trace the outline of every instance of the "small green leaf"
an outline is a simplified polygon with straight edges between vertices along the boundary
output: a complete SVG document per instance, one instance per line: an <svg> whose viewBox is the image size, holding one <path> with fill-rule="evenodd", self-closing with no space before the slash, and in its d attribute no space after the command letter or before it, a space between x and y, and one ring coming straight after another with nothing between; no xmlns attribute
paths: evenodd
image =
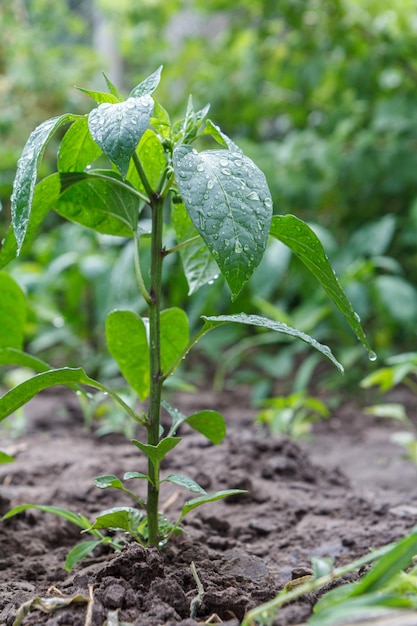
<svg viewBox="0 0 417 626"><path fill-rule="evenodd" d="M23 504L13 508L4 515L2 519L7 519L28 509L35 509L46 513L50 513L58 516L70 522L84 530L87 529L90 523L85 517L63 508L46 505L27 504Z"/></svg>
<svg viewBox="0 0 417 626"><path fill-rule="evenodd" d="M369 352L370 358L376 358L368 342L359 320L339 283L330 264L320 241L313 231L306 223L292 215L273 216L269 234L289 247L314 275L318 280L341 313L358 338Z"/></svg>
<svg viewBox="0 0 417 626"><path fill-rule="evenodd" d="M105 475L93 478L93 481L96 486L101 489L111 488L124 489L123 485L119 478L114 475Z"/></svg>
<svg viewBox="0 0 417 626"><path fill-rule="evenodd" d="M125 473L123 478L124 480L137 479L142 479L149 480L149 476L143 473L134 471L130 471Z"/></svg>
<svg viewBox="0 0 417 626"><path fill-rule="evenodd" d="M115 95L111 93L97 91L86 89L81 87L77 87L78 90L87 95L97 102L97 104L101 104L105 103L114 104L120 102L120 99Z"/></svg>
<svg viewBox="0 0 417 626"><path fill-rule="evenodd" d="M47 143L58 128L65 124L76 120L79 116L68 114L53 118L44 122L31 133L19 160L16 174L13 185L13 192L11 198L11 205L12 221L17 244L18 253L24 241L29 222L34 192L38 171L38 167Z"/></svg>
<svg viewBox="0 0 417 626"><path fill-rule="evenodd" d="M178 358L179 358L186 348L189 342L189 332L188 319L186 313L182 309L176 308L170 308L161 312L160 321L161 364L162 372L168 371Z"/></svg>
<svg viewBox="0 0 417 626"><path fill-rule="evenodd" d="M131 237L136 229L138 219L143 203L134 189L120 179L117 174L110 172L106 175L99 170L86 173L61 173L62 194L54 208L57 213L67 219L103 234Z"/></svg>
<svg viewBox="0 0 417 626"><path fill-rule="evenodd" d="M181 515L180 519L182 519L192 510L204 504L216 501L231 496L241 494L246 492L244 490L232 489L227 490L223 490L215 492L211 494L204 495L190 500L186 501L182 509Z"/></svg>
<svg viewBox="0 0 417 626"><path fill-rule="evenodd" d="M83 170L96 159L99 157L102 152L92 137L89 131L87 116L84 116L73 123L64 135L59 148L58 157L58 170L62 172L79 172Z"/></svg>
<svg viewBox="0 0 417 626"><path fill-rule="evenodd" d="M290 336L299 338L313 347L324 355L333 362L336 367L343 373L344 367L336 360L329 347L318 342L310 336L281 322L275 321L256 315L236 314L237 315L202 316L208 325L208 329L217 327L225 323L238 323L256 326L276 331Z"/></svg>
<svg viewBox="0 0 417 626"><path fill-rule="evenodd" d="M187 245L180 248L180 254L182 263L189 287L188 295L192 295L201 287L218 278L219 268L207 247L195 228L187 212L184 203L180 202L173 205L172 212L172 222L175 230L178 243L190 240L198 236L197 240L192 241Z"/></svg>
<svg viewBox="0 0 417 626"><path fill-rule="evenodd" d="M188 489L190 491L195 493L206 494L207 492L199 485L195 481L188 477L184 475L180 474L171 474L160 482L169 482Z"/></svg>
<svg viewBox="0 0 417 626"><path fill-rule="evenodd" d="M145 95L149 95L153 93L157 87L160 81L163 66L162 65L154 72L138 85L131 91L130 96L131 97L137 98Z"/></svg>
<svg viewBox="0 0 417 626"><path fill-rule="evenodd" d="M204 435L208 440L217 445L222 442L226 434L226 424L222 415L216 411L210 410L203 410L193 414L185 419L185 422L195 430Z"/></svg>
<svg viewBox="0 0 417 626"><path fill-rule="evenodd" d="M0 451L0 464L2 464L12 462L14 461L14 458L8 454L2 451Z"/></svg>
<svg viewBox="0 0 417 626"><path fill-rule="evenodd" d="M132 507L115 507L104 511L99 515L96 518L94 522L87 530L87 532L98 529L109 529L122 530L130 533L136 529L142 516L141 512Z"/></svg>
<svg viewBox="0 0 417 626"><path fill-rule="evenodd" d="M151 461L154 465L158 465L168 453L171 450L181 441L181 438L175 437L167 437L162 439L157 446L146 444L136 440L132 440L132 443L142 451Z"/></svg>
<svg viewBox="0 0 417 626"><path fill-rule="evenodd" d="M153 98L147 94L140 97L131 97L124 102L114 104L104 103L91 111L88 118L89 129L93 138L103 151L116 166L125 179L128 170L130 160L140 140L149 125L153 109Z"/></svg>
<svg viewBox="0 0 417 626"><path fill-rule="evenodd" d="M24 331L24 327L26 316L26 301L24 293L19 286L10 275L5 272L0 272L0 291L1 295L0 306L0 348L7 347L19 349L23 347Z"/></svg>
<svg viewBox="0 0 417 626"><path fill-rule="evenodd" d="M144 133L140 141L136 152L141 163L149 183L152 188L156 189L162 174L167 164L163 146L153 130L147 129ZM137 189L146 195L146 191L136 168L135 163L131 160L126 179Z"/></svg>
<svg viewBox="0 0 417 626"><path fill-rule="evenodd" d="M145 326L143 320L132 311L125 311L117 310L112 312L107 316L106 323L106 337L108 348L110 353L116 361L123 375L142 401L146 399L149 393L150 384L149 363L149 352Z"/></svg>
<svg viewBox="0 0 417 626"><path fill-rule="evenodd" d="M107 87L109 90L110 94L117 98L118 101L121 102L123 101L123 97L118 89L112 82L104 72L103 71L103 76L105 80Z"/></svg>
<svg viewBox="0 0 417 626"><path fill-rule="evenodd" d="M174 150L173 158L176 180L188 213L196 229L203 239L228 283L234 300L257 267L263 255L267 241L272 212L272 204L271 195L264 175L251 160L240 152L233 152L226 150L212 150L199 153L190 147L182 145Z"/></svg>
<svg viewBox="0 0 417 626"><path fill-rule="evenodd" d="M409 421L404 405L397 403L384 403L386 404L376 405L367 407L362 411L366 414L373 415L378 417L394 419L403 423L409 423Z"/></svg>
<svg viewBox="0 0 417 626"><path fill-rule="evenodd" d="M90 540L84 541L78 544L73 548L70 551L67 555L64 566L67 572L71 572L74 566L80 561L87 556L92 553L95 548L102 543L103 543L103 539L96 540Z"/></svg>

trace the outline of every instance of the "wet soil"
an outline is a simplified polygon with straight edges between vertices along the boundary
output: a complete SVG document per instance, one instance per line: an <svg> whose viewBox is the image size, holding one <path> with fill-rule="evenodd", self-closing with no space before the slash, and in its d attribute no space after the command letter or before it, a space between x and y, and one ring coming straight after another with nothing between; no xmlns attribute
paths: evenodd
<svg viewBox="0 0 417 626"><path fill-rule="evenodd" d="M293 570L310 566L310 556L332 557L339 566L404 535L417 523L417 469L402 457L402 448L390 442L390 434L399 428L387 421L366 417L353 400L335 410L330 420L316 425L313 440L296 443L281 437L273 437L253 426L254 414L244 389L215 398L208 392L178 396L175 404L186 414L205 407L221 410L229 426L225 441L219 446L210 445L202 436L184 426L182 443L163 461L163 474L183 472L209 491L232 488L246 489L248 493L204 506L191 512L184 525L186 533L173 539L161 552L131 544L116 556L103 546L68 573L63 566L66 554L81 539L78 528L59 518L32 509L0 524L0 626L13 626L18 608L37 597L55 602L61 597L63 606L50 613L33 608L23 620L24 625L98 626L127 624L137 626L192 626L207 621L237 626L249 609L271 598L291 579ZM92 482L93 476L147 470L138 450L121 435L114 434L99 438L85 429L75 397L65 392L44 393L27 406L27 429L19 439L2 439L2 449L15 454L15 463L0 466L0 514L23 502L61 506L91 517L110 506L132 505L121 491L97 489ZM312 598L305 598L280 610L273 626L288 626L306 621L312 610ZM174 520L188 494L171 484L162 494L162 504ZM407 404L409 414L416 415L416 399L402 391L401 401ZM199 598L191 567L193 562L205 592ZM65 598L78 599L65 607Z"/></svg>

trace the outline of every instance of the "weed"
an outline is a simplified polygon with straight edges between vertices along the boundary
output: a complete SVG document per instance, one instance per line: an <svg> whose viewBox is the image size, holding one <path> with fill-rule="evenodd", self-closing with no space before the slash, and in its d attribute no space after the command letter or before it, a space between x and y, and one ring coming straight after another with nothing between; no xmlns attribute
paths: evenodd
<svg viewBox="0 0 417 626"><path fill-rule="evenodd" d="M118 489L131 496L134 506L111 509L100 514L92 524L82 516L82 530L95 533L110 529L126 533L144 545L162 546L179 528L184 517L195 508L236 493L236 489L207 493L189 477L174 474L161 478L161 462L181 441L179 430L185 423L217 445L225 436L225 421L216 410L203 410L187 416L163 401L163 391L171 377L200 338L224 324L242 324L299 338L326 356L340 370L344 369L329 349L305 333L282 322L243 313L231 315L203 316L199 330L191 338L186 311L177 307L163 308L162 269L168 257L179 252L190 293L224 275L234 301L261 261L269 236L289 246L320 283L374 359L359 321L332 270L319 239L308 225L292 215L273 215L271 195L264 174L208 117L209 106L196 111L190 97L184 119L174 123L153 95L161 76L161 67L132 90L126 100L106 76L108 93L81 89L98 103L88 115L66 114L46 121L31 133L18 164L12 196L12 224L0 253L2 267L32 240L37 226L52 207L60 216L106 235L132 239L138 295L137 310L146 311L142 316L132 310L114 310L106 317L105 332L108 350L139 401L139 409L126 402L123 396L86 374L82 368L54 368L18 350L5 352L0 362L33 367L38 374L7 392L0 400L0 420L5 418L45 388L63 384L77 390L92 388L108 394L146 433L146 442L133 439L132 443L147 457L148 473L129 472L121 479L109 473L94 480L99 489ZM187 488L195 497L186 501L174 524L159 516L160 487L166 482ZM49 139L61 128L70 125L59 146L56 172L36 184L39 164ZM138 498L124 483L133 479L146 483L147 499ZM78 548L77 557L84 556L103 537L98 537ZM161 425L161 410L169 415L172 424L164 431ZM172 245L166 236L167 228L175 229L176 240ZM217 142L218 148L203 149L208 142ZM148 400L148 410L142 410L143 401ZM23 509L17 506L8 517ZM103 161L111 165L103 170Z"/></svg>

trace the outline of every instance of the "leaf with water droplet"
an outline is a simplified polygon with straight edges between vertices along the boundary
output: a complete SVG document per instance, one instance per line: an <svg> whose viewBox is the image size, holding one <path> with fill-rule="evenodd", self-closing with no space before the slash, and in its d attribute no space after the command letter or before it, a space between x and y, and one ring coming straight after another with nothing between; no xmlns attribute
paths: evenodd
<svg viewBox="0 0 417 626"><path fill-rule="evenodd" d="M53 118L44 122L40 125L31 133L20 157L13 185L13 190L11 198L11 204L12 222L17 244L17 252L19 253L25 237L29 221L32 205L34 190L36 182L39 164L47 143L58 128L65 124L74 121L80 117L72 114L66 114L59 117Z"/></svg>
<svg viewBox="0 0 417 626"><path fill-rule="evenodd" d="M206 245L202 245L202 240L194 226L185 208L183 202L173 205L172 212L172 221L176 234L179 243L191 240L188 244L180 249L180 254L182 263L189 287L189 295L193 294L201 287L208 284L218 276L219 268L208 249ZM197 240L193 239L198 236Z"/></svg>
<svg viewBox="0 0 417 626"><path fill-rule="evenodd" d="M337 360L332 353L329 347L320 343L311 336L284 323L273 320L256 315L247 315L243 314L212 316L202 316L207 326L207 331L227 323L237 323L255 326L282 333L294 337L298 338L309 344L328 358L341 372L345 371L343 367Z"/></svg>
<svg viewBox="0 0 417 626"><path fill-rule="evenodd" d="M258 265L265 250L272 213L272 202L265 177L250 159L242 154L226 150L211 150L198 153L188 146L180 146L174 150L173 160L177 183L190 218L209 249L229 285L234 300ZM258 230L261 223L263 230ZM240 165L235 164L237 158ZM259 235L256 239L255 232Z"/></svg>
<svg viewBox="0 0 417 626"><path fill-rule="evenodd" d="M106 319L106 339L108 348L110 353L118 364L120 370L124 377L138 395L143 402L149 394L150 383L149 364L149 351L145 325L142 319L132 311L124 310L116 310L111 312Z"/></svg>
<svg viewBox="0 0 417 626"><path fill-rule="evenodd" d="M342 314L346 321L370 354L372 351L360 322L338 280L329 262L323 247L320 241L314 232L306 223L292 215L273 216L269 234L289 247L319 281L326 292Z"/></svg>
<svg viewBox="0 0 417 626"><path fill-rule="evenodd" d="M105 103L92 110L88 117L89 130L93 138L103 151L116 166L124 178L127 174L130 160L137 147L140 140L149 125L153 109L153 99L149 94L136 98L132 97L123 102L114 104Z"/></svg>

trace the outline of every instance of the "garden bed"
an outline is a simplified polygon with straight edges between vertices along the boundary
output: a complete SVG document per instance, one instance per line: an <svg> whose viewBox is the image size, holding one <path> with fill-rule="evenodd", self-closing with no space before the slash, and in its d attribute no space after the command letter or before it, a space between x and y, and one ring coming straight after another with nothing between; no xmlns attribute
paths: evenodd
<svg viewBox="0 0 417 626"><path fill-rule="evenodd" d="M184 524L187 534L174 538L160 553L132 544L117 556L102 550L79 564L68 574L63 567L66 554L80 539L79 529L56 517L33 509L0 524L0 625L12 626L18 607L34 598L79 598L77 602L47 614L34 609L24 620L24 625L98 626L127 623L137 626L190 626L209 620L238 624L248 609L269 599L292 578L293 569L310 567L310 556L332 557L339 566L402 536L416 524L417 469L401 457L402 449L388 441L394 427L391 423L364 416L354 402L348 402L335 411L330 420L316 425L314 440L297 444L283 438L267 436L253 426L254 412L243 389L214 399L208 392L177 397L175 403L184 413L210 406L223 412L228 425L227 437L221 446L212 446L203 437L185 427L181 444L163 463L163 472L186 473L208 491L233 488L246 489L248 493L204 506L189 514ZM2 515L14 505L28 502L61 506L91 516L111 506L132 504L120 491L96 489L91 479L101 474L146 470L144 458L121 434L97 438L85 430L75 396L56 391L42 394L27 406L27 431L23 437L4 441L1 448L15 454L15 463L1 466L0 506ZM315 599L309 596L280 610L274 626L289 626L307 620ZM168 516L175 518L188 494L171 485L161 495ZM194 602L198 589L190 568L193 562L204 589L200 602ZM400 398L415 412L415 399L404 392ZM190 617L191 604L196 612L195 618Z"/></svg>

